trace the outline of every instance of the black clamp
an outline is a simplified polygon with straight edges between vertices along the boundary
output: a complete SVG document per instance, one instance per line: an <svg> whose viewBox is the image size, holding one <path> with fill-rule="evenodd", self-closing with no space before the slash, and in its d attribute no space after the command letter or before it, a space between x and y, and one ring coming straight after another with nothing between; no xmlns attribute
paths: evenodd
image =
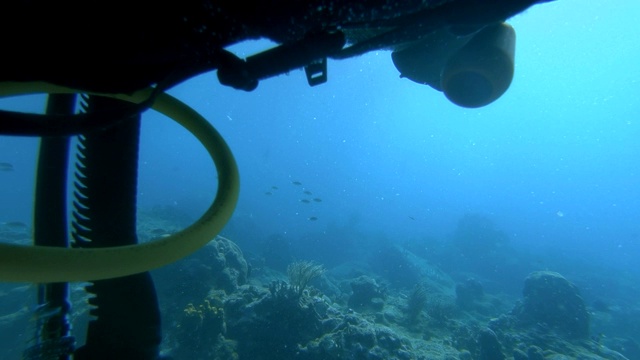
<svg viewBox="0 0 640 360"><path fill-rule="evenodd" d="M327 82L327 57L340 51L346 43L345 36L341 31L309 34L303 39L294 43L284 44L251 56L244 60L225 50L222 54L217 74L221 84L245 91L251 91L256 88L260 80L286 73L299 68L304 67L309 85L313 86Z"/></svg>

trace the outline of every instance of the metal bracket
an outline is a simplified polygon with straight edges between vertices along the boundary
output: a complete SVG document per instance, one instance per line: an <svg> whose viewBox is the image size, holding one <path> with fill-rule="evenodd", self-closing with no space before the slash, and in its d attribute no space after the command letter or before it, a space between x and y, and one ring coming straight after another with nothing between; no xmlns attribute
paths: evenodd
<svg viewBox="0 0 640 360"><path fill-rule="evenodd" d="M315 61L305 66L304 68L308 83L310 86L314 86L322 84L327 82L327 58L325 57Z"/></svg>

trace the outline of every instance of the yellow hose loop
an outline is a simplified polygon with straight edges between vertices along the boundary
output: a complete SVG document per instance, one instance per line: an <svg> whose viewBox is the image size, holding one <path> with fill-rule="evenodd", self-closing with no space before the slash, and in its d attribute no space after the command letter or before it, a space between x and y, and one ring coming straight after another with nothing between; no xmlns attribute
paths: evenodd
<svg viewBox="0 0 640 360"><path fill-rule="evenodd" d="M181 231L165 238L146 243L126 246L92 249L0 244L0 281L9 282L32 282L39 283L77 281L90 281L125 276L158 268L176 261L193 253L205 245L217 235L231 217L239 197L239 175L236 162L228 146L220 134L198 113L183 103L169 95L162 93L157 96L152 108L174 120L194 135L203 145L213 160L218 176L218 187L215 199L210 207L195 223ZM76 90L39 82L31 83L0 83L0 97L40 93L76 93ZM131 95L115 94L94 94L138 103L148 99L154 89L144 89Z"/></svg>

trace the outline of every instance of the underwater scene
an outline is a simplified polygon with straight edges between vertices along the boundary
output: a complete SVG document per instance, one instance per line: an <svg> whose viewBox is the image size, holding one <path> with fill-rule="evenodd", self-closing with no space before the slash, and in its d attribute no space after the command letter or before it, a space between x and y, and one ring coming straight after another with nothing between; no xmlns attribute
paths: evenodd
<svg viewBox="0 0 640 360"><path fill-rule="evenodd" d="M456 105L436 89L401 77L389 50L376 50L354 58L328 61L328 82L310 87L302 69L262 81L254 91L245 92L220 85L215 73L205 73L167 91L196 111L216 128L230 148L239 170L239 198L230 219L210 242L190 255L136 277L137 287L116 279L68 283L68 333L52 345L42 341L46 322L61 311L39 305L38 285L20 280L0 282L0 359L62 359L56 349L81 348L87 339L116 334L117 341L159 343L160 359L273 360L283 359L512 360L640 360L640 43L640 1L558 0L530 8L508 20L517 35L514 76L507 92L484 107ZM178 234L198 221L227 183L224 172L217 172L206 149L189 131L154 110L142 114L136 184L130 187L136 198L134 230L140 243L154 243ZM36 177L40 137L0 136L0 242L27 245L33 244ZM92 205L86 183L98 177L114 183L129 176L119 171L117 156L93 171L83 163L94 150L85 136L71 139L67 190L69 231L76 242L92 242L84 214ZM43 94L0 99L1 109L42 113L47 99ZM100 308L105 299L96 298L101 281L109 281L126 306ZM229 48L242 59L274 46L262 40L237 44ZM133 325L114 324L99 328L90 324L100 317L134 318ZM108 217L116 224L126 211L110 210ZM155 290L156 303L138 288ZM145 319L153 318L158 331L150 331Z"/></svg>

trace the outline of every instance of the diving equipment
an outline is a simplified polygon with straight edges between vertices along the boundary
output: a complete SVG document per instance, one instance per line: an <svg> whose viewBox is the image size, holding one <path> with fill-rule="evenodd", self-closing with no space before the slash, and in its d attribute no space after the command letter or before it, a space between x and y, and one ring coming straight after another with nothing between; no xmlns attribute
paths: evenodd
<svg viewBox="0 0 640 360"><path fill-rule="evenodd" d="M441 85L443 93L451 102L462 107L473 108L485 106L496 100L506 92L510 85L514 74L515 38L515 31L510 25L503 23L495 25L488 26L481 30L463 47L450 58L442 71Z"/></svg>
<svg viewBox="0 0 640 360"><path fill-rule="evenodd" d="M69 281L87 281L119 277L139 273L160 267L178 260L196 251L216 236L230 218L236 205L239 193L239 177L237 165L229 148L222 137L201 115L178 100L165 93L159 93L151 108L176 121L195 136L203 145L211 157L216 167L218 178L218 187L215 199L212 204L200 219L185 229L166 238L144 244L94 249L75 249L41 246L35 247L10 244L0 244L0 281L19 281L41 283ZM0 83L0 96L7 96L36 93L76 93L73 89L42 83ZM145 89L131 95L93 94L138 103L149 98L154 89Z"/></svg>
<svg viewBox="0 0 640 360"><path fill-rule="evenodd" d="M395 50L392 54L394 64L404 77L421 84L426 84L437 90L442 91L451 102L462 107L473 108L485 106L498 99L509 87L514 75L515 31L511 26L505 23L486 26L477 31L465 36L459 36L446 29L439 30L423 40Z"/></svg>

